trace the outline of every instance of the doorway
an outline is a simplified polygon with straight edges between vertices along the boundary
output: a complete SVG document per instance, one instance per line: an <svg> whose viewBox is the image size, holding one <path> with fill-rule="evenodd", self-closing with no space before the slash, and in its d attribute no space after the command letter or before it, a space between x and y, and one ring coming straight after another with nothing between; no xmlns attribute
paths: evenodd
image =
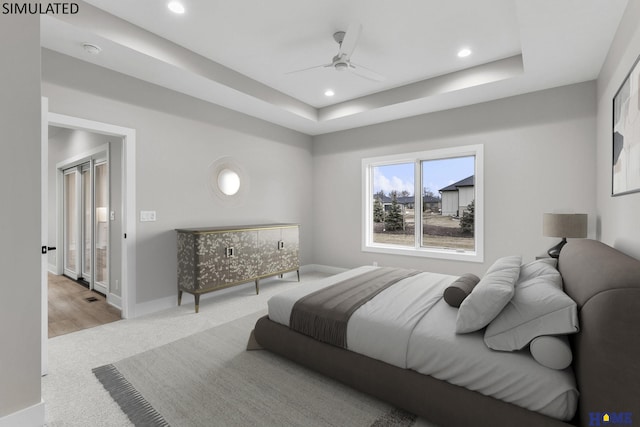
<svg viewBox="0 0 640 427"><path fill-rule="evenodd" d="M49 273L47 277L49 337L65 334L111 322L121 318L122 300L122 265L121 258L122 248L116 243L122 240L122 180L121 173L123 141L121 137L100 134L86 130L48 126L48 171L50 185L48 198L49 216L48 222L49 236L48 240L56 242L57 250L49 253Z"/></svg>
<svg viewBox="0 0 640 427"><path fill-rule="evenodd" d="M55 179L50 179L48 172L51 168L48 162L48 133L50 126L68 129L84 130L103 135L115 136L121 139L121 167L119 172L112 171L112 176L116 174L120 175L122 194L112 197L112 201L118 199L122 205L121 226L117 241L111 240L111 246L120 248L119 259L111 258L111 262L120 262L121 280L119 286L121 290L120 303L122 310L122 318L130 318L135 316L135 288L136 268L135 264L136 226L135 202L136 198L136 159L136 133L135 129L123 127L101 122L50 112L48 98L42 98L42 136L41 140L42 202L41 225L43 245L52 244L49 232L50 227L48 221L50 208L47 200L52 186L58 185ZM42 360L41 375L46 375L48 368L47 348L48 332L48 289L47 270L51 268L50 258L43 257L42 262L42 331L41 338ZM59 248L60 242L55 236L54 240ZM43 253L47 253L48 246L43 246Z"/></svg>

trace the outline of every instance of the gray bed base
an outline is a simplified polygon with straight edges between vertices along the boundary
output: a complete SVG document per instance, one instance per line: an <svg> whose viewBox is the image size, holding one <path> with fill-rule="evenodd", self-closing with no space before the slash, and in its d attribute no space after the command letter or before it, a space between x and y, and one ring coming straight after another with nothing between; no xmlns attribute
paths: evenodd
<svg viewBox="0 0 640 427"><path fill-rule="evenodd" d="M576 418L569 424L413 371L399 368L337 347L322 343L269 320L266 316L258 320L255 329L255 339L266 349L421 417L440 426L483 426L490 427L595 425L594 419L608 413L619 419L630 419L640 426L640 262L600 242L585 239L571 241L563 248L559 262L559 268L563 276L565 290L578 304L581 331L571 337L574 359L573 367L580 395Z"/></svg>

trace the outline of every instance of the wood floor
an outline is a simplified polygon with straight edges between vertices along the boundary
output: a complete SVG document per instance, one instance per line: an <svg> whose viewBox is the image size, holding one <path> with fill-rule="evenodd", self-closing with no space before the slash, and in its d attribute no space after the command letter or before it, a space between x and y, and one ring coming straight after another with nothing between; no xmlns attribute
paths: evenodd
<svg viewBox="0 0 640 427"><path fill-rule="evenodd" d="M83 286L63 276L48 274L48 334L49 338L116 321L121 319L121 311L113 306L107 303L105 297L98 293L89 290Z"/></svg>

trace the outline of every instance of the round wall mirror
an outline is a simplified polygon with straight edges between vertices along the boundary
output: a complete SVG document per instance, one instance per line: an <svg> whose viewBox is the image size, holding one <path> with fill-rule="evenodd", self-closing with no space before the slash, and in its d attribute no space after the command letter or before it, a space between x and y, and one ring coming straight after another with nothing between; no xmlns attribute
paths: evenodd
<svg viewBox="0 0 640 427"><path fill-rule="evenodd" d="M209 192L226 205L231 206L238 206L243 203L249 190L249 177L237 161L231 157L227 156L218 159L211 164L208 169Z"/></svg>
<svg viewBox="0 0 640 427"><path fill-rule="evenodd" d="M217 179L217 184L220 191L224 194L230 196L235 195L239 191L240 187L240 177L236 171L226 168L219 172Z"/></svg>

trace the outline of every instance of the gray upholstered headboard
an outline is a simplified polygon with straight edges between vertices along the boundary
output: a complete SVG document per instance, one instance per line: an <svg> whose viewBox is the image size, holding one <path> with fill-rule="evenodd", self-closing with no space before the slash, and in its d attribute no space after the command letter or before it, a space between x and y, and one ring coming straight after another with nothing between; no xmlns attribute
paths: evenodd
<svg viewBox="0 0 640 427"><path fill-rule="evenodd" d="M574 352L574 368L580 394L578 413L580 425L597 425L594 419L607 413L619 420L626 421L629 417L634 421L633 425L640 425L640 262L598 241L582 239L570 241L562 250L559 261L559 269L563 277L565 292L575 300L578 305L580 332L571 338Z"/></svg>

